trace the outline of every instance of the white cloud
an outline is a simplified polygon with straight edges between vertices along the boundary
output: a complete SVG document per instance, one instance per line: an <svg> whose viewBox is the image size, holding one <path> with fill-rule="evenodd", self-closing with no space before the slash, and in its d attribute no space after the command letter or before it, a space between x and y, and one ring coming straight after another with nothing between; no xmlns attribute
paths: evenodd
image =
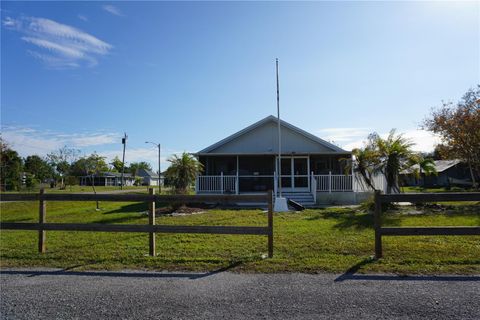
<svg viewBox="0 0 480 320"><path fill-rule="evenodd" d="M90 21L89 20L86 16L79 14L76 16L81 20L86 22Z"/></svg>
<svg viewBox="0 0 480 320"><path fill-rule="evenodd" d="M322 139L336 143L344 142L346 141L350 141L359 137L367 136L370 132L370 129L366 128L326 128L317 131Z"/></svg>
<svg viewBox="0 0 480 320"><path fill-rule="evenodd" d="M415 129L403 130L405 131L397 130L397 134L403 134L405 138L410 139L414 144L412 148L414 151L423 152L429 152L433 151L435 146L440 142L440 138L432 133L428 131ZM365 130L366 134L362 134L357 136L351 136L351 140L346 140L340 145L343 149L347 150L351 150L355 148L363 147L367 140L368 133L374 132L374 130ZM380 137L384 138L388 137L388 132L384 133L380 133Z"/></svg>
<svg viewBox="0 0 480 320"><path fill-rule="evenodd" d="M119 16L122 17L125 15L121 12L121 10L116 7L112 5L104 5L102 8L106 11L113 15Z"/></svg>
<svg viewBox="0 0 480 320"><path fill-rule="evenodd" d="M97 57L107 55L113 46L81 30L71 26L59 23L49 19L33 17L24 17L17 19L6 17L3 21L3 25L7 28L23 34L21 39L35 48L41 50L40 52L32 50L26 51L31 55L44 63L48 67L57 69L78 67L84 64L89 66L93 66L97 64Z"/></svg>
<svg viewBox="0 0 480 320"><path fill-rule="evenodd" d="M92 133L70 134L65 134L49 131L40 131L32 128L9 126L2 126L2 138L12 146L21 156L25 156L35 154L43 156L57 149L66 145L72 148L78 149L87 147L104 146L119 142L121 135L117 133Z"/></svg>
<svg viewBox="0 0 480 320"><path fill-rule="evenodd" d="M107 134L101 134L83 135L72 137L70 139L73 145L80 147L86 147L99 145L103 145L117 143L119 140L119 135L117 134L113 134L109 133Z"/></svg>
<svg viewBox="0 0 480 320"><path fill-rule="evenodd" d="M428 131L422 130L417 130L413 129L407 131L404 133L405 137L410 139L416 144L412 147L416 151L430 152L434 150L435 146L441 142L441 138Z"/></svg>
<svg viewBox="0 0 480 320"><path fill-rule="evenodd" d="M1 131L2 138L15 150L23 157L36 154L40 156L45 156L49 153L58 149L66 145L70 148L81 149L82 154L89 154L95 150L100 155L106 157L107 162L111 162L117 155L121 160L122 156L121 133L101 132L77 133L73 134L67 133L55 132L47 130L43 131L29 127L15 126L2 126ZM158 150L155 146L147 145L140 147L135 147L127 144L125 161L127 163L144 161L150 163L155 172L158 167ZM161 150L161 163L162 171L166 169L169 165L168 158L174 154L181 154L182 152L164 147Z"/></svg>

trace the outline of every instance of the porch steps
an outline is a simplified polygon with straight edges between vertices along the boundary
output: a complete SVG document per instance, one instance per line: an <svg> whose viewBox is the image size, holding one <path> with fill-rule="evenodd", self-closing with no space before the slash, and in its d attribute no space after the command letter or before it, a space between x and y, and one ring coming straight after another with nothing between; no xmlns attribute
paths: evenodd
<svg viewBox="0 0 480 320"><path fill-rule="evenodd" d="M312 194L308 192L299 193L289 192L282 192L282 196L297 202L304 206L309 207L314 206L315 204L314 199Z"/></svg>

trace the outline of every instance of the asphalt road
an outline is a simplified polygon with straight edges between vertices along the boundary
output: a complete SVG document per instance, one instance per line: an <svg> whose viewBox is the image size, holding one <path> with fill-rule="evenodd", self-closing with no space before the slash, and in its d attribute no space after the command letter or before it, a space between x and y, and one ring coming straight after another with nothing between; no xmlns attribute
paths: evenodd
<svg viewBox="0 0 480 320"><path fill-rule="evenodd" d="M25 270L21 269L3 269L1 273L1 319L249 319L480 319L480 276L401 277L384 275L278 274L239 274L226 272L208 273L164 273L129 271L121 272L72 272L48 269Z"/></svg>

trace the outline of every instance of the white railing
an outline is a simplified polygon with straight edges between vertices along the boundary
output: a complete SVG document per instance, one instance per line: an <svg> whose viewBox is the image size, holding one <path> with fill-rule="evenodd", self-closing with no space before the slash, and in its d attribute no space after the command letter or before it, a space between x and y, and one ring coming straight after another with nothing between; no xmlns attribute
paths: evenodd
<svg viewBox="0 0 480 320"><path fill-rule="evenodd" d="M310 178L311 193L316 197L316 192L346 192L359 191L358 183L354 180L352 175L335 174L319 175L314 175L312 171ZM208 176L197 176L196 183L196 193L233 193L238 194L239 190L239 179L251 177L249 176L222 175ZM272 178L273 180L274 195L278 193L277 176L276 172L274 175L266 176L250 176L256 178Z"/></svg>
<svg viewBox="0 0 480 320"><path fill-rule="evenodd" d="M226 175L220 174L222 175L210 176L197 176L196 181L196 192L211 193L233 193L238 194L238 187L237 176Z"/></svg>
<svg viewBox="0 0 480 320"><path fill-rule="evenodd" d="M344 192L353 191L353 175L347 175L331 174L331 172L327 175L313 175L316 181L316 192Z"/></svg>

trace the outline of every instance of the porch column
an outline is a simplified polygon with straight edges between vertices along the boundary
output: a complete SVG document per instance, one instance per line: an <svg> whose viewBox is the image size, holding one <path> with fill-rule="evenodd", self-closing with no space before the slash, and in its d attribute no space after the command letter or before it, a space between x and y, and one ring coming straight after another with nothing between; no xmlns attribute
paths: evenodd
<svg viewBox="0 0 480 320"><path fill-rule="evenodd" d="M332 191L332 174L330 170L329 172L329 193L333 192Z"/></svg>
<svg viewBox="0 0 480 320"><path fill-rule="evenodd" d="M236 159L236 187L235 185L236 191L237 196L239 193L239 157L237 154Z"/></svg>
<svg viewBox="0 0 480 320"><path fill-rule="evenodd" d="M224 191L224 180L223 173L222 171L220 177L220 182L221 192L223 195Z"/></svg>

